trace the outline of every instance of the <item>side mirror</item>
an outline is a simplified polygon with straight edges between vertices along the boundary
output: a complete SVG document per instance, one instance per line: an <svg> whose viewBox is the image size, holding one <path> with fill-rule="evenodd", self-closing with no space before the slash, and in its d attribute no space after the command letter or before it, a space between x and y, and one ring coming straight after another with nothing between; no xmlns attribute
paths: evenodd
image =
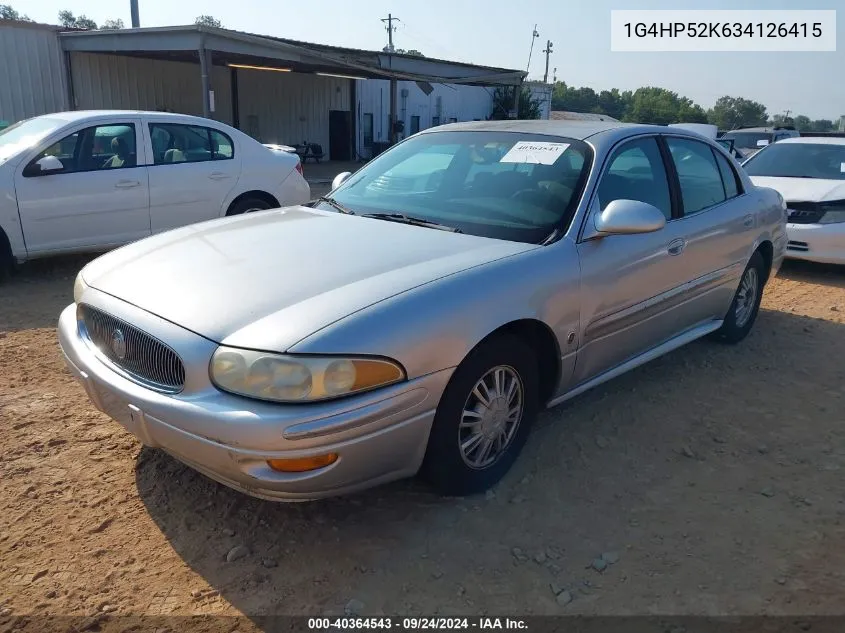
<svg viewBox="0 0 845 633"><path fill-rule="evenodd" d="M637 234L654 232L664 228L666 221L664 214L653 205L640 201L624 199L619 199L610 202L604 210L596 214L594 222L596 230L601 234L607 235L614 234Z"/></svg>
<svg viewBox="0 0 845 633"><path fill-rule="evenodd" d="M24 171L24 176L31 176L46 175L52 172L60 171L64 169L64 165L59 159L54 156L45 156L28 165Z"/></svg>
<svg viewBox="0 0 845 633"><path fill-rule="evenodd" d="M352 175L352 172L342 172L335 177L332 182L331 188L334 190L336 189Z"/></svg>

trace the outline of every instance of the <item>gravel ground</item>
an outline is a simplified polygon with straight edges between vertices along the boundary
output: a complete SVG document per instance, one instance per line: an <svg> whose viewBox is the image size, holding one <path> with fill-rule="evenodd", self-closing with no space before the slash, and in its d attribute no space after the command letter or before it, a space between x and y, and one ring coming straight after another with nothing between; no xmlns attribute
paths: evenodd
<svg viewBox="0 0 845 633"><path fill-rule="evenodd" d="M33 263L0 289L0 625L24 614L175 614L493 614L844 614L845 577L843 384L845 380L845 270L790 263L767 288L758 322L749 338L736 347L698 341L543 414L515 468L495 490L475 498L439 499L418 482L402 482L348 498L301 504L277 504L250 499L213 482L159 452L143 448L117 424L95 411L60 359L54 328L59 311L71 301L73 276L85 259Z"/></svg>

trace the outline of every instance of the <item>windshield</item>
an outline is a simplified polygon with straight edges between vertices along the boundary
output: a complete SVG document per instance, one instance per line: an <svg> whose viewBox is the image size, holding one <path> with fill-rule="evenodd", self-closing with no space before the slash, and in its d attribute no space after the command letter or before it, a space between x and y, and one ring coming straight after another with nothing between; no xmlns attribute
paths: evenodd
<svg viewBox="0 0 845 633"><path fill-rule="evenodd" d="M45 117L39 117L20 121L0 131L0 161L8 158L19 151L31 147L64 124L62 120Z"/></svg>
<svg viewBox="0 0 845 633"><path fill-rule="evenodd" d="M728 132L720 138L728 140L733 139L735 148L745 150L758 150L772 142L773 134L766 132Z"/></svg>
<svg viewBox="0 0 845 633"><path fill-rule="evenodd" d="M757 154L742 166L750 176L760 176L827 179L834 180L845 180L845 145L800 143L776 143Z"/></svg>
<svg viewBox="0 0 845 633"><path fill-rule="evenodd" d="M382 213L401 214L459 229L464 233L513 241L540 243L557 229L566 230L583 191L593 152L586 143L575 139L509 132L466 131L426 133L403 142L379 156L353 175L332 194L333 199L355 214Z"/></svg>

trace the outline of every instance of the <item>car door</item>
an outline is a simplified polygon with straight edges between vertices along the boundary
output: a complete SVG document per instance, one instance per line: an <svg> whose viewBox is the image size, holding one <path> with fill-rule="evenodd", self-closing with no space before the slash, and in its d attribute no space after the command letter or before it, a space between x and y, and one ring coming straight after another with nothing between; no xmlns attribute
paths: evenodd
<svg viewBox="0 0 845 633"><path fill-rule="evenodd" d="M587 220L588 230L596 215L613 200L630 199L649 203L661 210L668 221L664 228L651 233L601 236L586 230L577 246L581 265L581 335L574 377L574 384L583 383L672 338L690 327L694 320L685 305L684 288L689 279L680 261L685 258L683 228L680 224L677 196L673 194L668 169L670 160L656 136L644 136L625 141L612 151L600 178Z"/></svg>
<svg viewBox="0 0 845 633"><path fill-rule="evenodd" d="M29 255L107 248L143 238L150 235L149 188L140 131L140 120L128 117L94 125L80 125L65 132L61 138L49 140L33 155L22 162L15 174L15 188L25 242ZM39 162L46 158L58 168L46 171L39 168Z"/></svg>
<svg viewBox="0 0 845 633"><path fill-rule="evenodd" d="M665 141L679 185L680 201L680 218L676 221L682 232L684 255L676 261L689 281L688 295L696 322L723 318L731 302L748 257L755 227L755 217L751 210L748 196L743 194L741 181L729 161L717 150L706 143L691 139L666 135Z"/></svg>
<svg viewBox="0 0 845 633"><path fill-rule="evenodd" d="M239 179L241 158L232 138L220 130L201 125L163 122L153 120L148 123L149 146L152 154L150 170L150 199L151 229L154 233L219 217L226 211L221 208Z"/></svg>

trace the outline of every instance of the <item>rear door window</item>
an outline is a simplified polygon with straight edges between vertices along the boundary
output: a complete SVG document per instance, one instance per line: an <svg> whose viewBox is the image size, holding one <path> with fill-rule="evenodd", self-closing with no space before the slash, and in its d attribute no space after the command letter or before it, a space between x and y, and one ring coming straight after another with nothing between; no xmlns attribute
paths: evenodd
<svg viewBox="0 0 845 633"><path fill-rule="evenodd" d="M232 140L229 136L217 130L200 126L163 123L150 123L150 134L154 157L154 164L158 165L180 163L204 162L214 160L226 160L234 157L234 148Z"/></svg>

